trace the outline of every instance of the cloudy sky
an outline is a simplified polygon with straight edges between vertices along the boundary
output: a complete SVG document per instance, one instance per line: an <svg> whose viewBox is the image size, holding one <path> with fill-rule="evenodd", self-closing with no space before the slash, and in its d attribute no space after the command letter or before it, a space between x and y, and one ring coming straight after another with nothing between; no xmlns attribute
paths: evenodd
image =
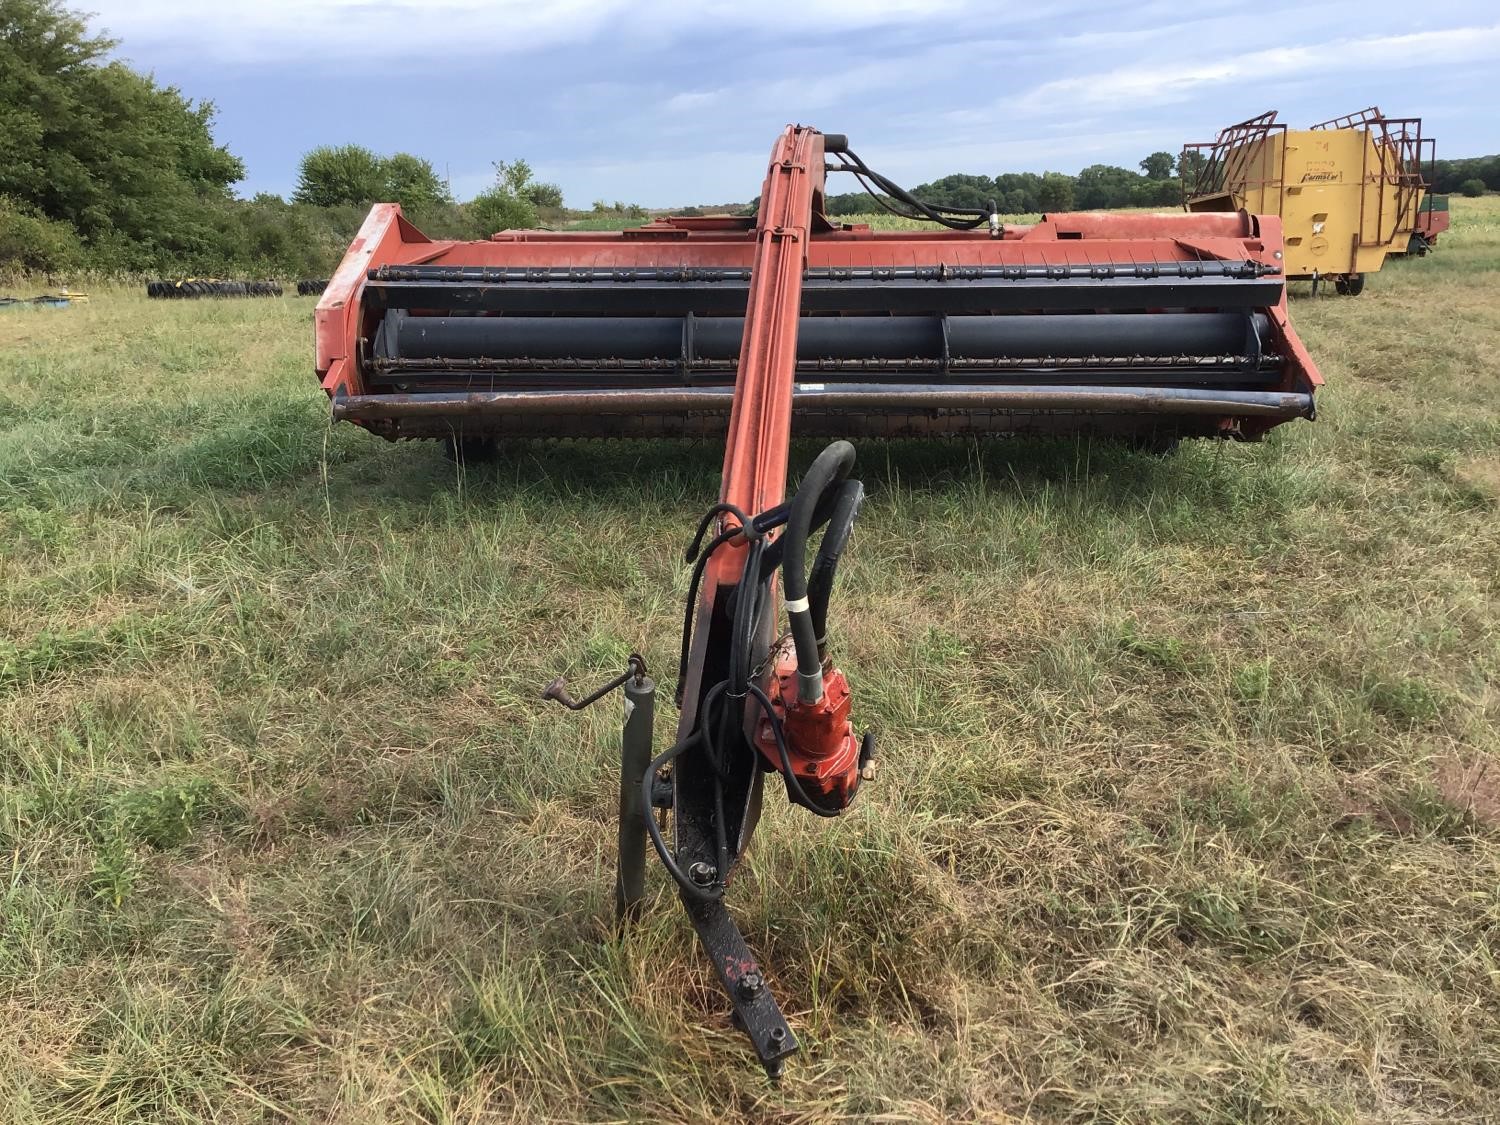
<svg viewBox="0 0 1500 1125"><path fill-rule="evenodd" d="M1118 5L1076 0L1021 5L969 0L703 0L282 0L213 4L195 0L89 0L99 25L121 39L120 56L219 109L218 136L248 164L243 193L291 191L300 154L316 144L352 142L427 156L463 198L488 185L492 161L524 157L576 207L604 197L655 206L742 201L756 194L773 137L790 120L845 133L868 164L909 185L950 172L1074 171L1092 162L1134 165L1147 152L1210 138L1218 127L1274 107L1303 126L1375 103L1391 115L1421 115L1446 156L1500 152L1495 73L1500 57L1500 9L1495 0L1419 3L1409 0L1315 3L1142 0Z"/></svg>

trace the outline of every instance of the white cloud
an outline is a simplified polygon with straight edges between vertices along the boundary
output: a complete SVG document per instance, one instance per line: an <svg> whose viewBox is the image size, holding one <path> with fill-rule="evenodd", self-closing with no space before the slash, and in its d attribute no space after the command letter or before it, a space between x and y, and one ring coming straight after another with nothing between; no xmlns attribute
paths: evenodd
<svg viewBox="0 0 1500 1125"><path fill-rule="evenodd" d="M818 32L925 23L980 6L980 0L728 0L687 3L680 0L258 0L254 3L205 4L200 0L92 0L98 23L123 40L127 57L135 45L192 52L200 59L250 63L312 58L334 63L397 59L427 53L422 62L431 65L433 52L451 57L510 54L586 41L607 30L620 40L648 46L707 35L732 36L746 30L785 30L796 42Z"/></svg>
<svg viewBox="0 0 1500 1125"><path fill-rule="evenodd" d="M799 121L850 134L860 154L901 182L917 183L954 170L1076 169L1091 162L1133 164L1142 156L1274 104L1293 122L1314 121L1374 100L1390 111L1424 113L1447 153L1494 151L1484 83L1500 47L1494 0L1452 0L1415 10L1397 0L1269 0L1249 24L1237 0L1202 0L1188 13L1177 0L1065 0L1026 6L971 0L356 0L270 0L212 5L198 0L89 0L131 61L219 107L219 136L252 164L250 189L288 190L299 153L317 143L345 140L420 153L453 172L460 195L485 186L491 159L524 155L576 203L601 195L659 204L746 198L758 189L770 143L785 122ZM1353 28L1402 28L1402 34L1350 34Z"/></svg>
<svg viewBox="0 0 1500 1125"><path fill-rule="evenodd" d="M1010 111L1055 115L1086 111L1132 108L1181 102L1204 94L1206 89L1238 82L1261 84L1274 80L1327 78L1331 74L1452 65L1467 61L1492 60L1500 54L1500 25L1458 28L1272 48L1224 58L1210 58L1185 64L1137 65L1046 82L1004 103Z"/></svg>
<svg viewBox="0 0 1500 1125"><path fill-rule="evenodd" d="M720 102L730 92L728 88L713 90L682 92L669 97L662 107L667 111L674 113L691 112L707 108Z"/></svg>

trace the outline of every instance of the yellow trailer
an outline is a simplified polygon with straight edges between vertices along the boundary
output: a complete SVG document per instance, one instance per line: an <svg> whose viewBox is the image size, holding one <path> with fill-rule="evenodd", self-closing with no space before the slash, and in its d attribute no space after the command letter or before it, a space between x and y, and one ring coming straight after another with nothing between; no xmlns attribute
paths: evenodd
<svg viewBox="0 0 1500 1125"><path fill-rule="evenodd" d="M1389 119L1375 107L1300 130L1291 129L1272 111L1221 130L1214 141L1185 145L1179 164L1183 180L1185 208L1190 211L1244 211L1281 216L1285 240L1285 275L1290 279L1333 279L1338 293L1359 294L1366 274L1380 269L1387 255L1404 253L1422 222L1422 207L1428 192L1421 165L1431 160L1433 140L1422 137L1420 118Z"/></svg>

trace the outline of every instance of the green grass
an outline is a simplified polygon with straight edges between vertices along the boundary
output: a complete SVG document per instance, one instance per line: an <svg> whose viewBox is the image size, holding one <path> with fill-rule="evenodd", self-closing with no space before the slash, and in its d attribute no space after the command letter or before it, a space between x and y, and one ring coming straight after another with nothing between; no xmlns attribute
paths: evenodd
<svg viewBox="0 0 1500 1125"><path fill-rule="evenodd" d="M1297 299L1293 318L1327 378L1318 423L1284 426L1263 446L1190 445L1164 461L1088 441L859 444L869 496L838 593L837 647L857 692L858 720L881 731L881 776L844 820L823 824L771 801L732 903L807 1048L773 1089L750 1059L659 870L644 923L621 945L610 938L616 707L572 716L535 698L557 672L592 685L638 647L658 669L674 664L686 533L716 489L717 445L533 444L461 474L429 444L384 445L352 427L331 427L311 373L310 300L159 303L106 288L85 308L0 313L0 1097L8 1121L914 1120L1487 1121L1500 1101L1500 836L1493 807L1451 781L1500 754L1500 199L1454 200L1454 227L1433 257L1390 264L1357 299Z"/></svg>

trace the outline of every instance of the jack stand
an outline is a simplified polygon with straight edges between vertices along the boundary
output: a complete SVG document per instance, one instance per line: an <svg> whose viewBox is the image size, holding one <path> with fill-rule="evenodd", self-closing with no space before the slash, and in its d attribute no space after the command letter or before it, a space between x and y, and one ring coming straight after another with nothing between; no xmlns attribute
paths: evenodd
<svg viewBox="0 0 1500 1125"><path fill-rule="evenodd" d="M644 871L647 840L645 818L651 814L642 797L642 782L653 755L655 683L648 675L644 659L638 654L631 654L626 671L581 700L573 699L563 677L556 677L542 692L542 699L555 701L573 711L585 709L618 688L624 687L625 707L621 746L620 797L617 876L615 887L616 921L622 926L639 915L644 897Z"/></svg>

